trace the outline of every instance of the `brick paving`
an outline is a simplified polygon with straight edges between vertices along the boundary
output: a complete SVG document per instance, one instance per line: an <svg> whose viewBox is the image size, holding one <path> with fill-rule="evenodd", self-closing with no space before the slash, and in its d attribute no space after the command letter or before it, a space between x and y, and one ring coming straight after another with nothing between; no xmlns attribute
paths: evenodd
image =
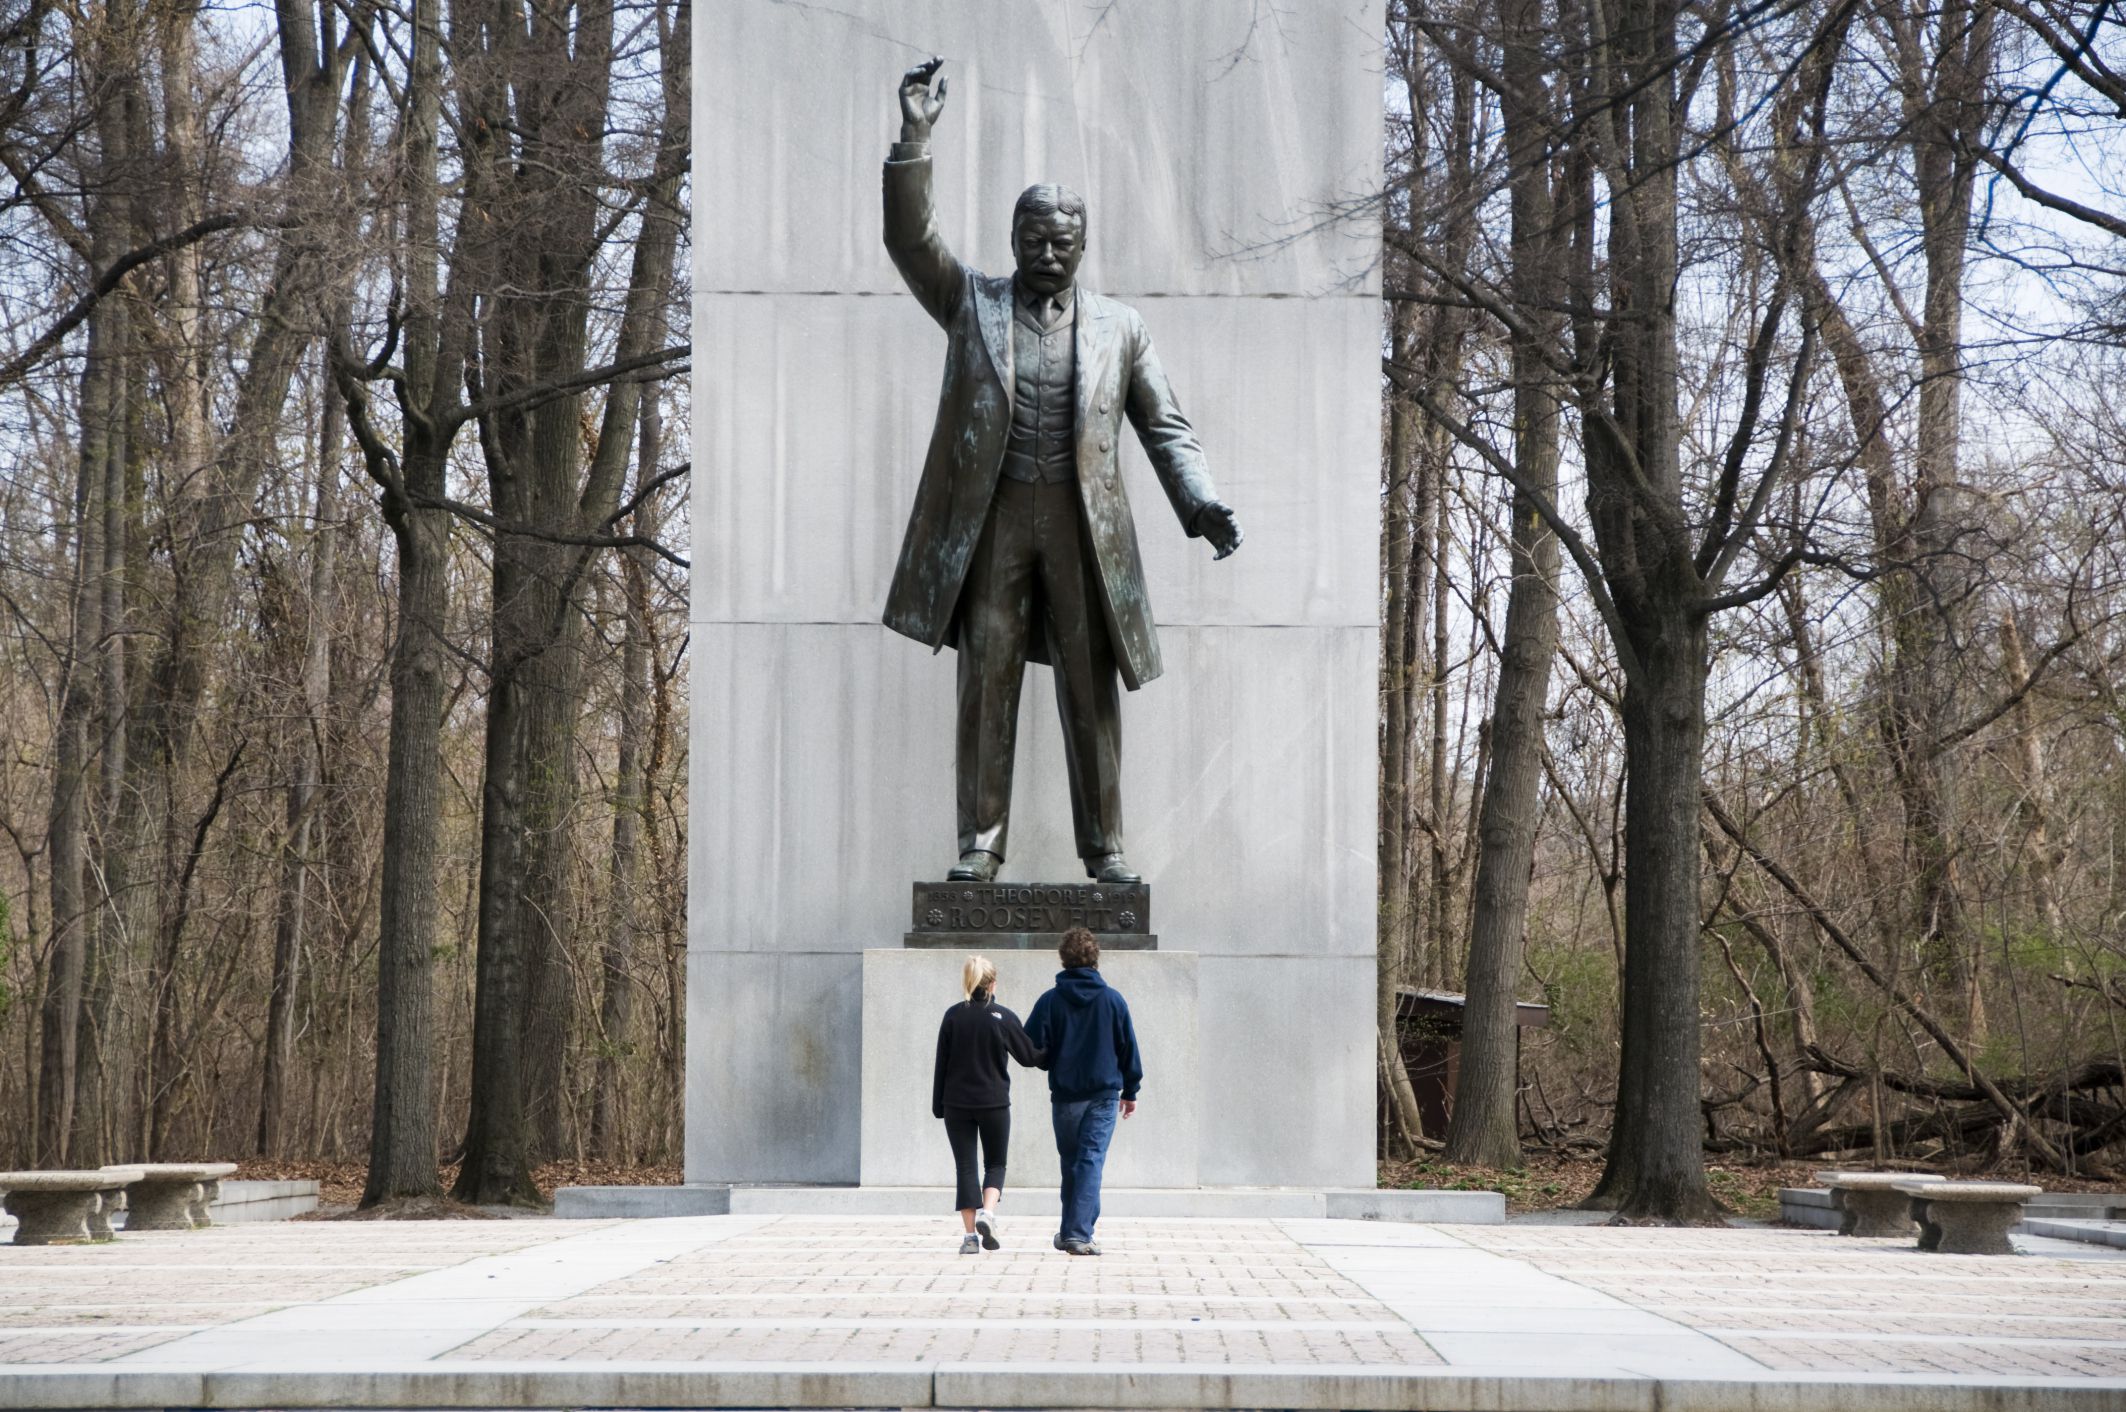
<svg viewBox="0 0 2126 1412"><path fill-rule="evenodd" d="M95 1363L153 1347L190 1331L185 1328L164 1327L144 1329L0 1329L0 1365L38 1363Z"/></svg>
<svg viewBox="0 0 2126 1412"><path fill-rule="evenodd" d="M197 1232L142 1232L97 1245L24 1247L0 1243L0 1364L99 1362L148 1349L195 1331L366 1288L578 1233L555 1222L495 1221L422 1223L306 1222L228 1226Z"/></svg>
<svg viewBox="0 0 2126 1412"><path fill-rule="evenodd" d="M790 1217L552 1304L467 1343L449 1356L471 1360L654 1361L1134 1362L1138 1363L1436 1365L1445 1361L1405 1322L1272 1223L1109 1221L1101 1226L1102 1257L1073 1260L1046 1247L1046 1232L1007 1226L1005 1251L961 1257L950 1223L920 1219Z"/></svg>
<svg viewBox="0 0 2126 1412"><path fill-rule="evenodd" d="M1715 1338L1775 1370L1801 1372L1911 1373L2117 1377L2126 1374L2126 1260L2091 1256L1958 1257L1918 1252L1909 1241L1861 1239L1786 1229L1705 1230L1507 1227L1455 1229L1469 1243L1602 1292Z"/></svg>
<svg viewBox="0 0 2126 1412"><path fill-rule="evenodd" d="M1072 1259L1049 1250L1038 1221L1007 1226L1007 1250L963 1258L949 1220L786 1217L667 1222L292 1223L130 1236L100 1247L0 1247L0 1365L148 1365L268 1311L391 1309L390 1286L445 1278L496 1307L436 1333L418 1351L395 1354L443 1366L808 1363L1185 1365L1374 1368L1509 1367L1514 1339L1543 1338L1551 1304L1559 1314L1556 1360L1578 1360L1571 1319L1640 1319L1615 1345L1652 1333L1675 1357L1703 1347L1769 1378L1788 1373L2126 1379L2126 1253L1987 1259L1919 1254L1907 1244L1780 1229L1680 1230L1537 1226L1397 1228L1348 1223L1192 1220L1103 1222L1101 1259ZM247 1345L267 1359L281 1349L269 1319ZM560 1271L535 1289L511 1271ZM641 1253L591 1269L630 1240Z"/></svg>

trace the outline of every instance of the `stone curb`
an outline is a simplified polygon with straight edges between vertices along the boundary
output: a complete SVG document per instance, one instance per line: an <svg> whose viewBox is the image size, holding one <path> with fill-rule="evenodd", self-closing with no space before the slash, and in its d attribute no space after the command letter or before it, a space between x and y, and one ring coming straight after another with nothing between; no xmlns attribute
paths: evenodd
<svg viewBox="0 0 2126 1412"><path fill-rule="evenodd" d="M1765 1380L1534 1376L1503 1370L1355 1367L1277 1368L1185 1365L649 1363L596 1367L565 1363L415 1365L392 1369L261 1369L203 1373L141 1369L19 1366L0 1371L0 1409L149 1408L429 1409L594 1407L669 1408L899 1408L1376 1409L1380 1412L2114 1412L2126 1398L2126 1379L1875 1377L1789 1375Z"/></svg>
<svg viewBox="0 0 2126 1412"><path fill-rule="evenodd" d="M2018 1229L2022 1233L2076 1241L2102 1246L2126 1248L2126 1222L2110 1220L2076 1220L2041 1217L2027 1218Z"/></svg>

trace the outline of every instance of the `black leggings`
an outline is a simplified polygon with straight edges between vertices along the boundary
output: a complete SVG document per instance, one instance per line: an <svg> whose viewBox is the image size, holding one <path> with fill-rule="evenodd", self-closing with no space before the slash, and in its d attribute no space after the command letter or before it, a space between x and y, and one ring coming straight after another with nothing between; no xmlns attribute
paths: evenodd
<svg viewBox="0 0 2126 1412"><path fill-rule="evenodd" d="M1007 1105L989 1109L950 1111L944 1119L946 1133L952 1149L956 1171L956 1211L980 1207L982 1187L1002 1190L1004 1184L1010 1126L1010 1110ZM977 1184L976 1143L978 1134L986 1168Z"/></svg>

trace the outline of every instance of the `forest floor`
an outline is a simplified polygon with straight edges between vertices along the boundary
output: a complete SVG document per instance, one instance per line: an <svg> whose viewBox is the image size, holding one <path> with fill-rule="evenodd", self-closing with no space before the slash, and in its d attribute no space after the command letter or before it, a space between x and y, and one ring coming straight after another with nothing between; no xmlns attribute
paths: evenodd
<svg viewBox="0 0 2126 1412"><path fill-rule="evenodd" d="M1450 1164L1432 1155L1416 1160L1386 1160L1378 1165L1378 1184L1385 1189L1498 1190L1506 1196L1509 1212L1520 1213L1572 1208L1592 1193L1604 1166L1598 1153L1584 1156L1529 1152L1517 1171ZM1715 1196L1735 1215L1760 1220L1777 1220L1779 1188L1815 1186L1814 1173L1831 1164L1820 1161L1709 1164L1708 1181ZM352 1209L361 1195L367 1166L359 1161L277 1161L242 1159L237 1179L317 1179L322 1210L328 1215ZM533 1173L541 1189L550 1195L557 1187L583 1185L678 1185L683 1177L677 1165L628 1165L591 1161L563 1161L541 1165ZM2032 1182L2053 1191L2126 1191L2123 1181L1996 1168L1983 1175ZM1925 1163L1899 1163L1914 1170L1940 1170L1951 1175L1979 1175ZM472 1208L444 1209L441 1205L420 1215L478 1214ZM457 1174L455 1166L442 1168L441 1181L446 1191Z"/></svg>
<svg viewBox="0 0 2126 1412"><path fill-rule="evenodd" d="M1453 1190L1496 1190L1505 1194L1510 1214L1574 1208L1594 1190L1604 1166L1599 1155L1575 1156L1529 1153L1518 1171L1451 1164L1434 1155L1415 1160L1382 1160L1377 1183L1383 1188L1439 1188ZM1716 1165L1708 1167L1708 1180L1715 1196L1735 1215L1764 1220L1777 1220L1779 1188L1813 1185L1812 1175L1823 1163L1771 1163L1762 1165Z"/></svg>

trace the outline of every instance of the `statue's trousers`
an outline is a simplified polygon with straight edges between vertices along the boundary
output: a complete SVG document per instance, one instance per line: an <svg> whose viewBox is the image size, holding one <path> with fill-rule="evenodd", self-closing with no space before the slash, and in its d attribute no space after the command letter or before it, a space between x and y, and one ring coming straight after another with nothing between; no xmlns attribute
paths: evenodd
<svg viewBox="0 0 2126 1412"><path fill-rule="evenodd" d="M959 605L958 640L957 800L960 847L1005 857L1020 695L1032 632L1045 633L1062 725L1077 851L1083 859L1122 851L1119 678L1098 589L1098 575L1075 485L999 479L986 524L972 558Z"/></svg>

